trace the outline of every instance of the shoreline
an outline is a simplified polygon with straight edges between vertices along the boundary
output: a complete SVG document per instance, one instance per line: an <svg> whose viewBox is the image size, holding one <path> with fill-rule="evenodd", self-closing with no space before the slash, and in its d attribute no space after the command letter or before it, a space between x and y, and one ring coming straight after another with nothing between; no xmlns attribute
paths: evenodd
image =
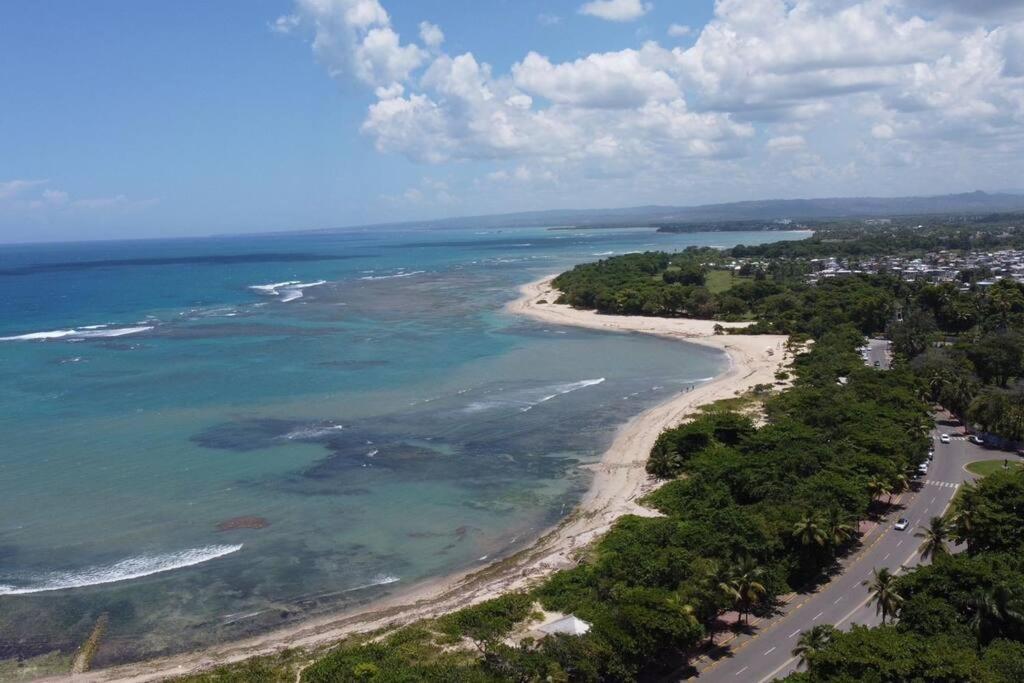
<svg viewBox="0 0 1024 683"><path fill-rule="evenodd" d="M200 651L183 653L74 675L75 681L151 681L193 673L290 648L313 649L330 645L347 637L437 616L533 585L557 571L575 566L577 553L607 531L617 519L625 515L653 516L658 514L636 502L658 485L644 470L648 455L658 435L693 413L702 405L741 394L758 384L773 384L775 372L789 360L784 351L785 335L714 335L715 321L602 315L552 303L557 297L549 276L521 286L518 298L505 306L505 312L547 323L622 333L643 333L707 346L727 353L730 367L713 379L642 412L618 428L612 442L599 461L585 467L594 473L590 486L575 509L526 548L481 568L473 568L416 584L364 606L314 618L247 639L215 645ZM726 327L743 327L744 323L720 323ZM68 680L66 675L46 680Z"/></svg>

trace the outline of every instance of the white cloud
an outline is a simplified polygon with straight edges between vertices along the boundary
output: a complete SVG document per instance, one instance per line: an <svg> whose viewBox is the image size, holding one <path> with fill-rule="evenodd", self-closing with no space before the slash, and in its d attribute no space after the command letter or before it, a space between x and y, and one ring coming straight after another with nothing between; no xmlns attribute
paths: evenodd
<svg viewBox="0 0 1024 683"><path fill-rule="evenodd" d="M806 141L802 135L791 135L789 136L779 136L770 138L766 144L767 150L775 152L791 152L803 149L806 145Z"/></svg>
<svg viewBox="0 0 1024 683"><path fill-rule="evenodd" d="M886 140L894 137L894 131L891 125L885 124L878 124L872 127L871 132L873 137L880 140Z"/></svg>
<svg viewBox="0 0 1024 683"><path fill-rule="evenodd" d="M36 213L43 211L65 211L82 210L89 211L111 209L139 209L154 205L158 201L154 199L140 200L131 200L125 195L103 198L88 198L74 199L68 192L50 187L48 180L12 180L0 182L0 209Z"/></svg>
<svg viewBox="0 0 1024 683"><path fill-rule="evenodd" d="M596 54L571 62L554 65L545 57L533 52L511 68L514 83L523 90L544 97L552 102L587 107L604 107L611 108L634 107L652 99L660 100L673 99L681 94L676 82L663 67L672 65L670 55L654 44L647 44L640 51L629 49L612 53Z"/></svg>
<svg viewBox="0 0 1024 683"><path fill-rule="evenodd" d="M46 180L31 180L16 179L7 181L0 181L0 200L6 200L15 198L35 188L46 185L50 181Z"/></svg>
<svg viewBox="0 0 1024 683"><path fill-rule="evenodd" d="M537 15L537 22L543 26L554 26L562 22L562 20L560 16L547 13L541 13Z"/></svg>
<svg viewBox="0 0 1024 683"><path fill-rule="evenodd" d="M670 37L683 37L688 36L694 31L690 26L673 23L668 28L667 32Z"/></svg>
<svg viewBox="0 0 1024 683"><path fill-rule="evenodd" d="M334 78L347 78L350 74L369 85L385 86L398 81L404 81L427 60L427 51L414 44L402 44L399 34L393 30L389 16L378 0L296 0L296 12L277 19L275 28L292 32L301 27L307 27L313 34L312 48L317 58ZM439 28L429 25L438 32L429 32L431 39L443 38Z"/></svg>
<svg viewBox="0 0 1024 683"><path fill-rule="evenodd" d="M420 35L421 39L427 47L435 50L440 48L444 41L445 37L443 32L440 27L427 21L422 21L419 26Z"/></svg>
<svg viewBox="0 0 1024 683"><path fill-rule="evenodd" d="M363 81L377 93L361 128L380 151L435 165L460 160L492 161L478 176L504 188L529 187L538 198L551 189L539 181L547 171L558 178L562 199L586 192L615 202L696 198L706 202L717 193L767 195L791 192L793 178L807 185L801 194L909 191L940 191L961 177L971 187L984 186L984 179L1019 175L1024 135L1024 24L1006 20L1009 3L989 2L981 20L952 15L950 2L928 13L914 0L718 0L712 21L691 33L692 46L663 46L653 40L630 50L598 51L562 62L529 48L509 70L497 73L475 53L446 54L440 28L421 23L420 46L403 43L377 0L298 0L295 15L312 32L314 49L333 76ZM650 9L644 3L589 3L586 7L621 8ZM685 26L668 29L673 38L687 34ZM418 185L425 198L435 192Z"/></svg>
<svg viewBox="0 0 1024 683"><path fill-rule="evenodd" d="M614 22L627 22L636 20L648 13L654 6L650 3L646 3L641 0L593 0L579 7L579 13Z"/></svg>

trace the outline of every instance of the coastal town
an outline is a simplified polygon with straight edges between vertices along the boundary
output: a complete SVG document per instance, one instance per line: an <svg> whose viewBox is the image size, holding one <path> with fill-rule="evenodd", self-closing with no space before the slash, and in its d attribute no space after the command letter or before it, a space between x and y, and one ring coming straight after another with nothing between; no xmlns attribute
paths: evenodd
<svg viewBox="0 0 1024 683"><path fill-rule="evenodd" d="M970 251L966 253L950 250L933 252L917 257L900 256L896 255L861 258L817 258L809 260L812 272L807 276L810 282L861 275L893 274L907 282L956 283L965 291L972 286L985 288L1002 279L1009 279L1024 284L1024 250L1009 249L991 252ZM736 268L742 268L742 264L736 264Z"/></svg>

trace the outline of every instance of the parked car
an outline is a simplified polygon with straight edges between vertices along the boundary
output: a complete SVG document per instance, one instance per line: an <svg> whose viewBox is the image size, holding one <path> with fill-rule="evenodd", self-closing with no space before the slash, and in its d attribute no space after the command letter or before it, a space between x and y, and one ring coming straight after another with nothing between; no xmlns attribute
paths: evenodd
<svg viewBox="0 0 1024 683"><path fill-rule="evenodd" d="M909 520L905 518L901 518L894 524L894 529L898 531L902 531L906 530L909 526Z"/></svg>
<svg viewBox="0 0 1024 683"><path fill-rule="evenodd" d="M926 475L928 472L928 465L927 463L923 463L919 465L918 469L918 473L921 475Z"/></svg>
<svg viewBox="0 0 1024 683"><path fill-rule="evenodd" d="M929 450L928 455L927 457L929 461L933 461L934 459L934 450Z"/></svg>
<svg viewBox="0 0 1024 683"><path fill-rule="evenodd" d="M974 435L969 436L969 442L979 445L984 445L984 440L980 436Z"/></svg>
<svg viewBox="0 0 1024 683"><path fill-rule="evenodd" d="M945 444L949 444L951 443L951 439L949 435L947 434L942 434L939 439L941 443Z"/></svg>

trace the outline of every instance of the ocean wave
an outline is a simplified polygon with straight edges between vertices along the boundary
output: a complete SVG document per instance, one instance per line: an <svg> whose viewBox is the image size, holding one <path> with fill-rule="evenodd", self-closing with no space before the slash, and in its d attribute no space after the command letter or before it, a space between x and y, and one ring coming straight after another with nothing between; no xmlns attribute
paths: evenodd
<svg viewBox="0 0 1024 683"><path fill-rule="evenodd" d="M427 272L423 270L411 271L404 271L404 269L396 273L387 275L375 276L365 276L358 279L368 281L392 279L410 277Z"/></svg>
<svg viewBox="0 0 1024 683"><path fill-rule="evenodd" d="M214 545L177 552L134 557L109 565L71 571L58 571L42 573L28 577L18 585L0 584L0 595L22 595L115 583L196 565L236 552L242 548L242 544L232 545ZM8 581L16 577L5 577Z"/></svg>
<svg viewBox="0 0 1024 683"><path fill-rule="evenodd" d="M294 430L286 434L281 437L288 440L311 440L321 438L343 430L345 426L338 424L321 424L323 423L302 427Z"/></svg>
<svg viewBox="0 0 1024 683"><path fill-rule="evenodd" d="M362 590L373 587L392 584L400 581L400 578L392 575L381 574L372 578L370 583L364 584L346 589L340 592L352 592Z"/></svg>
<svg viewBox="0 0 1024 683"><path fill-rule="evenodd" d="M522 409L523 412L527 411L538 405L568 393L592 386L598 385L604 382L606 378L598 378L596 379L590 379L556 386L555 393L545 396L535 403Z"/></svg>
<svg viewBox="0 0 1024 683"><path fill-rule="evenodd" d="M279 297L280 302L285 303L297 300L302 298L304 294L303 290L314 287L321 286L327 283L326 279L312 282L290 281L260 285L253 285L248 288L266 295Z"/></svg>
<svg viewBox="0 0 1024 683"><path fill-rule="evenodd" d="M152 330L153 326L146 325L141 326L118 328L109 328L105 326L90 326L77 329L57 330L31 333L20 335L0 337L0 341L42 341L65 340L77 340L121 337L140 333Z"/></svg>
<svg viewBox="0 0 1024 683"><path fill-rule="evenodd" d="M510 395L486 400L474 401L464 408L463 412L472 413L485 411L490 409L515 407L521 412L526 412L539 405L566 394L603 383L605 378L583 380L575 382L551 385L534 389L514 392Z"/></svg>

